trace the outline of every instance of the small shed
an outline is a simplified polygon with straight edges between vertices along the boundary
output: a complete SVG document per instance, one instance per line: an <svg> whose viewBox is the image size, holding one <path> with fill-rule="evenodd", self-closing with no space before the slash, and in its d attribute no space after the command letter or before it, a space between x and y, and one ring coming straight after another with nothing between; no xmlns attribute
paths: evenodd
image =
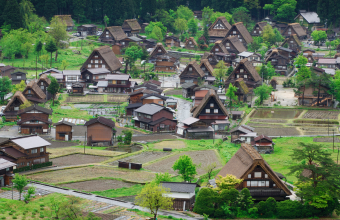
<svg viewBox="0 0 340 220"><path fill-rule="evenodd" d="M173 208L175 211L179 211L192 210L194 202L195 202L195 190L198 185L196 183L192 183L170 182L163 182L162 181L161 186L165 188L170 189L170 192L164 196L173 198Z"/></svg>
<svg viewBox="0 0 340 220"><path fill-rule="evenodd" d="M177 104L178 100L177 99L173 99L169 98L170 99L165 100L166 106L172 108L172 109L176 109L177 108Z"/></svg>
<svg viewBox="0 0 340 220"><path fill-rule="evenodd" d="M55 131L56 129L55 139L57 140L64 141L68 141L72 140L73 128L74 124L63 120L59 122L54 124L55 128L56 127Z"/></svg>
<svg viewBox="0 0 340 220"><path fill-rule="evenodd" d="M182 89L182 96L185 98L192 98L190 97L194 95L194 88L198 87L199 86L192 82L188 82L186 83L185 83L181 85Z"/></svg>
<svg viewBox="0 0 340 220"><path fill-rule="evenodd" d="M270 84L275 91L276 89L276 87L278 84L277 80L274 78L270 81Z"/></svg>
<svg viewBox="0 0 340 220"><path fill-rule="evenodd" d="M253 147L260 153L272 153L274 151L274 147L275 143L273 141L270 137L264 135L260 135L260 136L254 138L254 142Z"/></svg>
<svg viewBox="0 0 340 220"><path fill-rule="evenodd" d="M229 128L230 122L227 120L216 120L216 121L212 123L212 128L213 126L214 131L225 131L227 127L228 128Z"/></svg>
<svg viewBox="0 0 340 220"><path fill-rule="evenodd" d="M232 120L237 120L242 118L244 114L244 111L231 111Z"/></svg>
<svg viewBox="0 0 340 220"><path fill-rule="evenodd" d="M82 84L78 83L73 83L72 86L72 93L75 94L83 94L83 89L84 89Z"/></svg>

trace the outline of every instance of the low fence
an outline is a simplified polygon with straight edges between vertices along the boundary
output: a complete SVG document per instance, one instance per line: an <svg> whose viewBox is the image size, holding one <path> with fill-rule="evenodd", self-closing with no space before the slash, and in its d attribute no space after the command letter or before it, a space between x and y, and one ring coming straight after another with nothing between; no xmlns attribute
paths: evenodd
<svg viewBox="0 0 340 220"><path fill-rule="evenodd" d="M136 163L132 163L120 161L118 161L118 167L120 168L124 168L133 169L140 170L142 168L142 164Z"/></svg>
<svg viewBox="0 0 340 220"><path fill-rule="evenodd" d="M35 164L31 166L27 166L16 169L13 170L13 173L18 173L20 172L32 170L44 167L51 166L52 166L53 162L52 164L52 161L48 162L39 164Z"/></svg>

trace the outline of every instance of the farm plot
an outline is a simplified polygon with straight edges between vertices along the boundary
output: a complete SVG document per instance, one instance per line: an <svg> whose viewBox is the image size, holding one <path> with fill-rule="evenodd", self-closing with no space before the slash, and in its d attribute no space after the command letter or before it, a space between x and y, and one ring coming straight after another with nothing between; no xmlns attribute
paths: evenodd
<svg viewBox="0 0 340 220"><path fill-rule="evenodd" d="M262 134L266 135L267 136L296 136L301 135L299 131L295 128L291 127L274 128L264 128L256 127L255 130L259 135Z"/></svg>
<svg viewBox="0 0 340 220"><path fill-rule="evenodd" d="M48 152L52 153L50 157L51 158L55 158L68 155L75 154L83 154L84 152L84 150L80 148L72 147L69 147L65 148L48 148ZM100 156L112 157L117 156L124 154L124 152L108 151L104 150L86 149L86 154Z"/></svg>
<svg viewBox="0 0 340 220"><path fill-rule="evenodd" d="M44 182L57 184L58 183L76 182L88 180L96 178L103 177L119 178L127 181L144 183L153 180L155 175L154 173L143 171L136 171L125 169L121 169L115 168L92 166L94 167L85 167L53 171L29 175L29 178L35 180Z"/></svg>
<svg viewBox="0 0 340 220"><path fill-rule="evenodd" d="M104 102L104 95L87 95L85 96L69 96L67 97L65 102L68 103L87 103L100 102Z"/></svg>
<svg viewBox="0 0 340 220"><path fill-rule="evenodd" d="M76 154L72 154L74 155L70 155L56 158L50 160L53 162L53 165L62 166L67 166L85 164L97 163L110 159L110 157L96 156L92 155Z"/></svg>
<svg viewBox="0 0 340 220"><path fill-rule="evenodd" d="M288 120L278 119L251 119L250 122L254 122L265 123L286 123L287 121Z"/></svg>
<svg viewBox="0 0 340 220"><path fill-rule="evenodd" d="M216 162L217 166L219 169L222 165L219 160L219 159L214 150L207 150L205 151L190 151L181 153L164 159L144 167L146 169L157 172L167 172L167 171L171 174L176 174L175 170L174 172L172 168L172 167L174 163L180 156L185 154L186 155L190 156L193 160L194 163L198 165L201 164L200 168L197 169L198 176L206 173L206 171L204 171L204 167L205 167L210 164Z"/></svg>
<svg viewBox="0 0 340 220"><path fill-rule="evenodd" d="M247 123L247 125L255 128L256 127L271 127L269 128L274 127L284 127L283 124L276 124L260 123Z"/></svg>
<svg viewBox="0 0 340 220"><path fill-rule="evenodd" d="M303 110L291 109L257 109L251 116L251 118L270 119L291 119L296 118L301 114Z"/></svg>
<svg viewBox="0 0 340 220"><path fill-rule="evenodd" d="M339 112L333 111L324 111L312 110L308 110L303 116L303 118L314 119L321 119L325 120L329 118L329 119L333 119L337 120L338 118Z"/></svg>
<svg viewBox="0 0 340 220"><path fill-rule="evenodd" d="M118 160L120 161L134 163L140 163L142 164L150 162L166 156L172 153L170 152L152 152L148 151L150 152L143 152L140 154L135 155L131 156L121 159ZM109 163L112 165L118 165L118 161L113 161L115 162Z"/></svg>
<svg viewBox="0 0 340 220"><path fill-rule="evenodd" d="M170 148L175 149L181 149L186 147L185 143L182 141L164 141L154 144L155 147L153 148L156 149Z"/></svg>
<svg viewBox="0 0 340 220"><path fill-rule="evenodd" d="M73 189L87 191L102 191L112 189L116 189L126 187L130 187L136 184L133 183L129 183L118 180L108 179L101 179L99 180L93 180L80 182L64 184L60 185L63 187L67 187Z"/></svg>
<svg viewBox="0 0 340 220"><path fill-rule="evenodd" d="M118 103L127 102L128 96L124 95L126 96L124 96L108 95L107 97L107 101L110 102L114 102Z"/></svg>

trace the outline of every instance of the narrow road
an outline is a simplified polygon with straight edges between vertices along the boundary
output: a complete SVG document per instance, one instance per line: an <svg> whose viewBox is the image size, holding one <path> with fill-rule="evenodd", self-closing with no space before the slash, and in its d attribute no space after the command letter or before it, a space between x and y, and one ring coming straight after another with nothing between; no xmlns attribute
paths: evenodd
<svg viewBox="0 0 340 220"><path fill-rule="evenodd" d="M33 186L37 188L55 193L59 193L67 195L70 195L89 200L106 203L110 205L120 206L125 208L134 209L139 209L139 210L148 212L148 209L142 207L136 206L133 203L117 200L113 198L105 198L91 194L86 194L66 189L57 188L50 186L40 184L36 183L31 183L30 186ZM171 211L159 211L158 214L161 215L166 215L166 216L170 215L176 218L180 218L190 220L197 220L197 218L195 218L184 215Z"/></svg>
<svg viewBox="0 0 340 220"><path fill-rule="evenodd" d="M180 122L191 116L190 110L192 107L192 102L186 101L186 100L174 97L173 98L178 100L178 102L176 114L176 119Z"/></svg>

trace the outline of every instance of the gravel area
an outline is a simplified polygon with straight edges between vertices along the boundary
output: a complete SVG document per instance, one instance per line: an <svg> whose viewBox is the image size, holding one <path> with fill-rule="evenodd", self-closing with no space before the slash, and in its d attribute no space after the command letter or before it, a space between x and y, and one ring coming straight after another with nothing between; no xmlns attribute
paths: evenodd
<svg viewBox="0 0 340 220"><path fill-rule="evenodd" d="M74 155L70 155L56 158L50 160L53 162L53 165L62 166L78 165L83 164L97 163L110 159L109 157L97 156L91 155L73 154Z"/></svg>
<svg viewBox="0 0 340 220"><path fill-rule="evenodd" d="M143 153L135 155L121 159L119 161L135 163L140 163L142 164L147 163L151 161L158 160L156 159L164 157L170 154L172 153L170 152L143 152ZM111 165L118 165L118 161L114 161Z"/></svg>
<svg viewBox="0 0 340 220"><path fill-rule="evenodd" d="M160 140L169 139L177 139L177 137L173 135L169 134L150 134L148 135L138 136L134 136L132 137L132 141L136 142L137 141L144 141L148 142Z"/></svg>
<svg viewBox="0 0 340 220"><path fill-rule="evenodd" d="M201 167L197 169L198 176L207 173L204 169L207 165L216 162L217 166L217 168L219 168L223 165L219 162L219 160L214 150L206 150L204 151L193 151L180 153L157 162L144 167L145 169L157 172L167 172L167 171L171 174L177 174L177 172L173 171L172 167L176 160L182 155L187 155L191 157L194 163L198 165L201 164Z"/></svg>
<svg viewBox="0 0 340 220"><path fill-rule="evenodd" d="M117 180L103 179L99 179L101 180L93 180L80 182L65 184L60 185L63 187L67 187L72 189L88 191L102 191L112 189L116 189L124 187L129 187L135 185L134 183L129 183Z"/></svg>

